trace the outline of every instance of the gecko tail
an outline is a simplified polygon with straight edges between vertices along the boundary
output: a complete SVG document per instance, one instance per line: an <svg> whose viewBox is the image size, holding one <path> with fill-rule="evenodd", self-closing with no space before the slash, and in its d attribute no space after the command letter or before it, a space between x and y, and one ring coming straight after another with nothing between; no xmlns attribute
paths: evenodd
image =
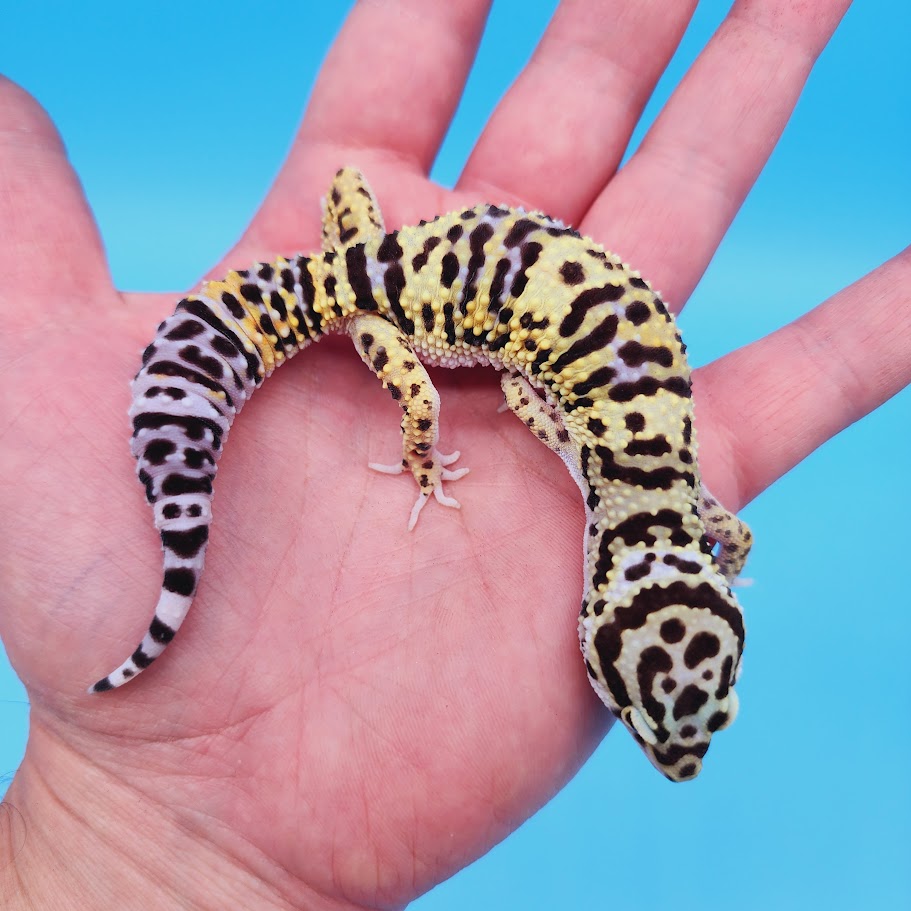
<svg viewBox="0 0 911 911"><path fill-rule="evenodd" d="M119 687L138 675L160 656L180 628L192 604L203 568L211 518L210 496L196 494L165 498L155 504L156 522L159 526L164 554L164 574L162 587L152 620L141 642L131 655L115 670L95 683L88 689L89 693L103 692Z"/></svg>
<svg viewBox="0 0 911 911"><path fill-rule="evenodd" d="M193 600L192 595L186 596L163 589L151 623L148 630L137 648L118 668L89 687L88 693L104 692L119 687L142 672L162 653L173 638L186 615Z"/></svg>

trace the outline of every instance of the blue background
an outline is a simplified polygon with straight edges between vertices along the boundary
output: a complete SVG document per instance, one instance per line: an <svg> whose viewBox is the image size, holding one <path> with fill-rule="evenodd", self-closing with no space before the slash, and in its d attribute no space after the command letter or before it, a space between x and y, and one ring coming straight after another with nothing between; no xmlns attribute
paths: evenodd
<svg viewBox="0 0 911 911"><path fill-rule="evenodd" d="M627 909L907 908L911 906L911 602L908 589L909 456L911 449L911 397L908 390L816 452L744 511L758 539L747 572L757 583L743 593L750 633L740 719L714 748L711 766L696 783L676 787L659 779L628 736L613 734L568 787L502 845L412 905L416 909L603 907ZM42 101L61 130L101 227L118 286L137 290L186 289L240 235L282 162L321 60L350 3L14 3L3 10L3 69ZM868 0L852 8L813 73L784 137L686 310L682 326L696 365L787 323L908 244L911 189L911 9L906 3ZM496 4L467 91L434 172L438 180L451 185L493 106L527 59L556 3L507 0ZM28 714L24 691L0 654L0 774L10 779L24 750ZM729 2L703 3L646 113L649 120L726 12ZM223 129L216 151L205 143Z"/></svg>

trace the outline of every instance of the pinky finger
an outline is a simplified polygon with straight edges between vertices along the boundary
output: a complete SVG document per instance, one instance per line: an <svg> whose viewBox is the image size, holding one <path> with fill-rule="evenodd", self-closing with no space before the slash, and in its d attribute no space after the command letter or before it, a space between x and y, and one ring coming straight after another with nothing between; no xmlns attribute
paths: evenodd
<svg viewBox="0 0 911 911"><path fill-rule="evenodd" d="M731 491L730 502L744 505L830 438L898 393L911 379L911 246L793 323L752 344L727 355L698 371L695 380L699 402L699 421L711 435L709 449L737 468L737 491Z"/></svg>

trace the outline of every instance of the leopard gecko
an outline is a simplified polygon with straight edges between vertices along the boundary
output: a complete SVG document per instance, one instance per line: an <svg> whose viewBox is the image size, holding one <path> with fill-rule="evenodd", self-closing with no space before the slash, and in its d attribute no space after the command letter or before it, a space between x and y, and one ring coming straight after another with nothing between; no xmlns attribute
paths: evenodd
<svg viewBox="0 0 911 911"><path fill-rule="evenodd" d="M696 777L713 733L729 725L737 713L736 683L744 641L743 614L730 587L744 564L752 539L748 528L720 505L702 485L697 464L689 367L673 317L646 281L598 244L542 213L485 204L386 233L375 196L357 169L339 170L324 201L323 251L236 270L180 301L143 354L141 368L132 383L132 449L164 550L164 580L153 618L139 646L121 666L95 684L89 692L109 691L137 675L165 650L186 615L200 580L211 520L212 481L231 423L251 394L280 364L329 332L349 334L359 354L404 411L402 463L377 469L412 474L420 490L407 527L413 528L431 494L446 507L460 506L443 488L468 471L450 467L460 454L439 451L439 397L424 366L492 365L501 370L506 404L565 464L583 494L586 516L584 589L578 631L586 669L595 691L665 776L678 782Z"/></svg>

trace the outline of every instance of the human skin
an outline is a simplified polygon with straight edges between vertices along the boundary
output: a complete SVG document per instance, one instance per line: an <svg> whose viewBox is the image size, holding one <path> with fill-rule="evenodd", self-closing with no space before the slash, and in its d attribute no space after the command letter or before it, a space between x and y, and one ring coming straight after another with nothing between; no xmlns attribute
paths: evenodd
<svg viewBox="0 0 911 911"><path fill-rule="evenodd" d="M94 222L51 122L23 90L0 82L0 304L3 308L0 497L2 522L0 633L32 704L30 740L0 821L0 904L5 908L398 908L488 850L559 791L599 743L611 721L587 684L573 630L580 595L578 490L517 420L494 420L500 386L491 371L433 372L443 403L443 441L477 471L455 489L463 510L425 509L416 534L404 534L414 490L365 469L395 451L396 406L383 396L346 341L326 340L267 382L234 430L220 467L208 567L193 611L166 656L133 685L99 698L83 688L113 666L142 629L160 583L160 553L127 447L124 413L137 354L176 303L173 295L120 294L112 287ZM636 154L617 172L630 132L689 19L694 3L563 2L529 65L494 114L452 193L427 178L473 59L488 3L359 3L328 57L286 166L240 243L209 273L319 244L319 199L339 165L355 164L367 174L391 227L487 200L544 209L619 251L680 310L783 129L812 64L849 4L832 0L739 2L683 81ZM696 372L694 382L703 476L724 505L737 510L832 435L877 406L909 382L911 251L906 250L795 323ZM533 109L541 122L559 123L516 158L502 155ZM373 39L392 15L409 40L379 46ZM57 317L68 332L48 332Z"/></svg>

